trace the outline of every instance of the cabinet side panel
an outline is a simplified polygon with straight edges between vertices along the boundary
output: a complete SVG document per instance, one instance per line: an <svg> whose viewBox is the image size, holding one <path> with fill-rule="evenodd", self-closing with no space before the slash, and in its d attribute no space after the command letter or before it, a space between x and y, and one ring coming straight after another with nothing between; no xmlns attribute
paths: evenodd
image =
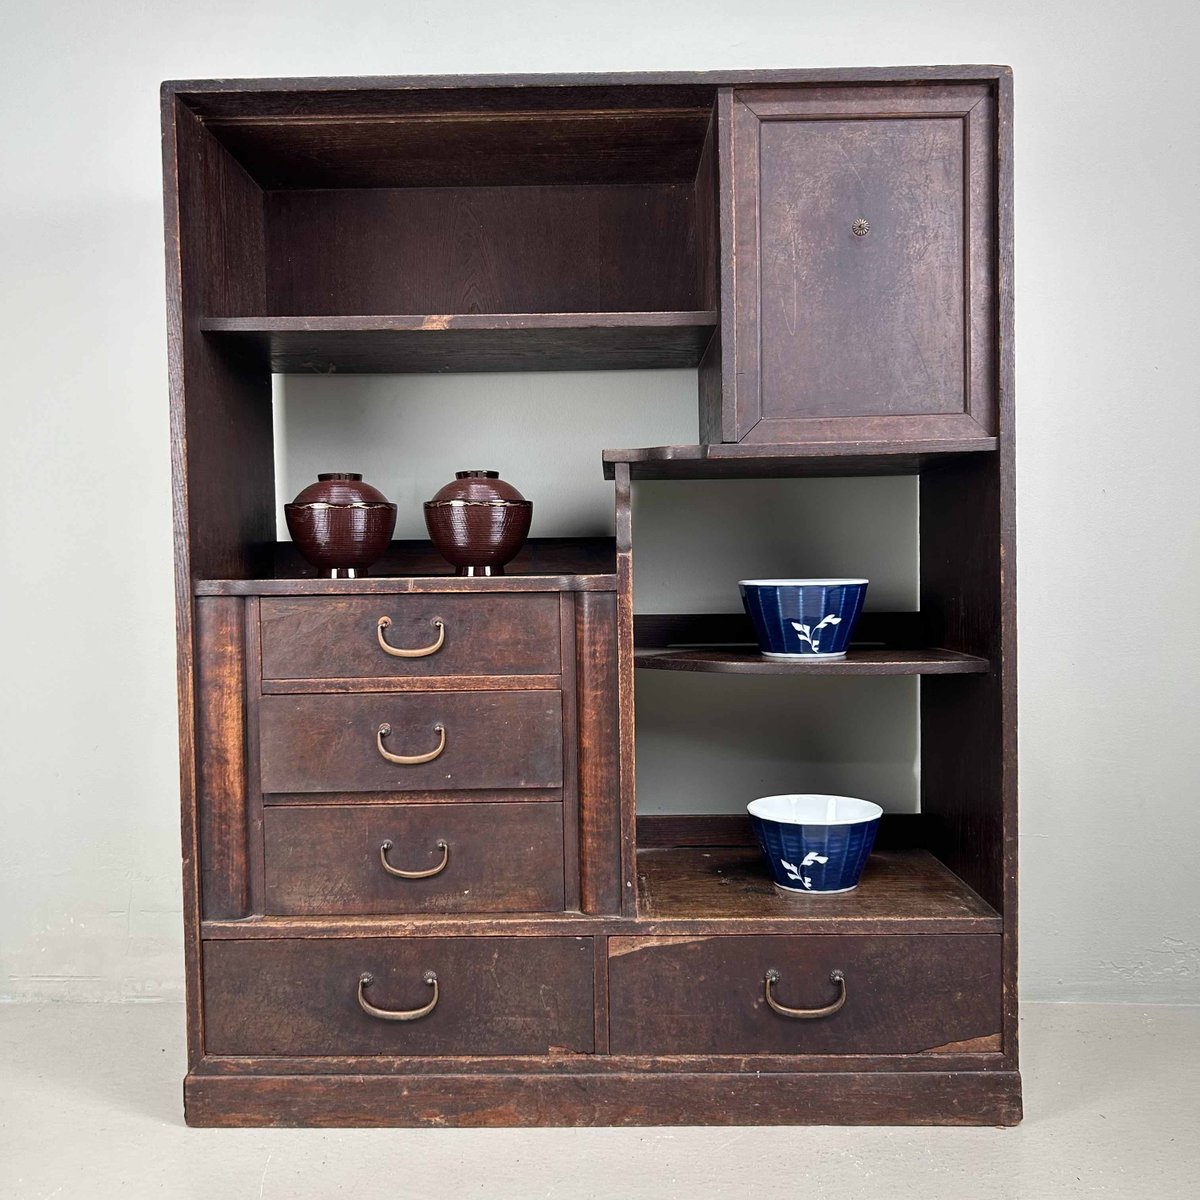
<svg viewBox="0 0 1200 1200"><path fill-rule="evenodd" d="M576 648L577 652L579 819L581 906L585 913L619 913L621 901L621 833L617 737L616 654L616 600L614 594L587 592L577 596Z"/></svg>
<svg viewBox="0 0 1200 1200"><path fill-rule="evenodd" d="M920 480L921 610L927 643L986 657L992 665L988 674L922 679L922 803L931 849L998 911L1004 912L1004 810L1002 696L1004 666L1001 651L1001 566L998 456L981 456L979 461L940 465L925 472Z"/></svg>
<svg viewBox="0 0 1200 1200"><path fill-rule="evenodd" d="M197 692L198 814L200 837L202 912L206 918L238 918L248 915L247 818L244 603L241 599L206 597L196 600Z"/></svg>
<svg viewBox="0 0 1200 1200"><path fill-rule="evenodd" d="M266 573L266 549L274 540L275 526L270 373L266 361L207 338L199 329L199 317L261 313L265 300L263 197L259 188L190 111L176 101L174 124L177 141L177 211L168 215L169 334L172 341L172 404L177 418L174 425L176 540L190 578L250 578Z"/></svg>

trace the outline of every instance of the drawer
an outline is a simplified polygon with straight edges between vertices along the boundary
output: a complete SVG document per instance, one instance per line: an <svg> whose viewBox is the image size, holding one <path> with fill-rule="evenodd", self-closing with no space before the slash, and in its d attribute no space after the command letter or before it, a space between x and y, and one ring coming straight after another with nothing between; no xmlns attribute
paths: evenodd
<svg viewBox="0 0 1200 1200"><path fill-rule="evenodd" d="M1001 1016L1001 967L999 935L919 935L905 936L731 936L658 938L614 937L608 939L610 1044L613 1053L655 1054L806 1053L900 1054L950 1048L998 1051ZM843 992L830 976L836 970L844 975L844 1005L827 1016L804 1019L775 1012L766 1001L767 972L779 972L770 994L780 1006L807 1011L836 1004Z"/></svg>
<svg viewBox="0 0 1200 1200"><path fill-rule="evenodd" d="M561 803L551 802L269 806L264 813L266 911L273 915L311 915L557 911L564 906L563 813ZM411 873L437 872L418 879L392 874L389 869Z"/></svg>
<svg viewBox="0 0 1200 1200"><path fill-rule="evenodd" d="M593 950L591 937L465 937L461 938L331 938L207 941L203 949L205 1051L211 1055L518 1055L593 1051ZM409 1019L390 1019L365 1012L363 1004ZM436 988L425 980L430 971L436 976Z"/></svg>
<svg viewBox="0 0 1200 1200"><path fill-rule="evenodd" d="M558 691L499 691L495 692L424 692L400 694L341 694L264 696L260 702L260 766L262 790L269 793L388 791L489 788L554 788L562 786L562 696ZM429 760L396 764L384 757L385 753Z"/></svg>
<svg viewBox="0 0 1200 1200"><path fill-rule="evenodd" d="M262 677L271 680L416 677L470 675L560 674L560 602L557 594L418 595L403 594L362 597L263 598L260 605ZM380 642L401 650L429 650L441 640L440 647L419 657L403 657L388 653ZM381 617L391 622L381 630Z"/></svg>

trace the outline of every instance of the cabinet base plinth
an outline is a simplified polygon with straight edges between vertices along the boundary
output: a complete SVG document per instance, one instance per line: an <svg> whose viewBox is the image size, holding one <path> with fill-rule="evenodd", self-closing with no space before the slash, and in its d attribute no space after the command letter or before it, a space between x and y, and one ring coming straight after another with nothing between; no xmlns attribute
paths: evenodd
<svg viewBox="0 0 1200 1200"><path fill-rule="evenodd" d="M691 1073L439 1075L331 1075L223 1076L189 1074L184 1083L187 1124L206 1127L423 1127L616 1126L856 1124L869 1125L1016 1125L1022 1116L1020 1073L1014 1070L962 1072L803 1072L780 1074Z"/></svg>

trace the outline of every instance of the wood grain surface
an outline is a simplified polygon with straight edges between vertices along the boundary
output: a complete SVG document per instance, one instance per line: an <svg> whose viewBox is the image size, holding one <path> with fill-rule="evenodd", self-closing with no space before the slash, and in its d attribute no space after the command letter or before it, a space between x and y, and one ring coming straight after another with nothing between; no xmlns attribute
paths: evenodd
<svg viewBox="0 0 1200 1200"><path fill-rule="evenodd" d="M431 676L560 675L559 599L556 593L520 595L383 595L376 597L327 597L266 598L261 602L262 676L270 680L394 677L414 679ZM445 642L436 652L417 659L391 656L379 645L378 621L386 616L392 624L383 631L386 642L395 648L418 649L434 645L440 634L433 621L442 621Z"/></svg>
<svg viewBox="0 0 1200 1200"><path fill-rule="evenodd" d="M564 902L563 807L553 801L502 804L272 805L265 810L265 911L280 915L533 912L562 910ZM441 864L445 845L446 867L430 879L403 879L388 874L381 862L381 846L390 841L387 858L393 867L408 871L425 871Z"/></svg>
<svg viewBox="0 0 1200 1200"><path fill-rule="evenodd" d="M325 941L297 940L210 943L205 953L206 1052L213 1054L420 1054L457 1055L590 1052L594 1041L591 1011L593 958L591 938L542 938L464 937ZM432 994L422 975L433 970L440 986L437 1006L427 1017L407 1022L384 1021L364 1013L357 1002L358 980L365 971L374 977L366 999L379 1008L408 1011L428 1004Z"/></svg>
<svg viewBox="0 0 1200 1200"><path fill-rule="evenodd" d="M265 792L395 791L562 786L562 707L557 692L542 691L264 696L260 705L261 775ZM422 755L439 746L438 724L445 729L445 749L436 759L420 765L397 765L383 758L377 747L377 732L383 723L392 727L383 744L394 755Z"/></svg>
<svg viewBox="0 0 1200 1200"><path fill-rule="evenodd" d="M1000 938L995 936L925 934L906 937L893 936L608 938L610 1047L616 1053L782 1053L795 1052L912 1053L1000 1033ZM769 969L780 972L774 998L787 1008L808 1009L830 1005L840 993L829 977L835 969L845 973L846 1002L839 1012L812 1021L787 1017L770 1010L764 998L764 980Z"/></svg>

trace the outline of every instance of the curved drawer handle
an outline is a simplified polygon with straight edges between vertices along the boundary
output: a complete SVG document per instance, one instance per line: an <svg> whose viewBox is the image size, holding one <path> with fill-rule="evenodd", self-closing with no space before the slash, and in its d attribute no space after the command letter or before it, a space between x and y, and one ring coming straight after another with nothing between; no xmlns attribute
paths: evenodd
<svg viewBox="0 0 1200 1200"><path fill-rule="evenodd" d="M391 734L392 730L390 724L384 723L379 726L377 733L377 748L380 755L389 762L402 765L417 765L430 762L439 757L445 749L446 743L446 732L444 726L439 723L434 726L439 735L439 742L435 749L427 753L408 756L393 754L386 749L383 743L383 739Z"/></svg>
<svg viewBox="0 0 1200 1200"><path fill-rule="evenodd" d="M439 630L438 635L434 642L427 646L413 649L398 648L391 645L385 640L384 631L392 625L392 619L386 615L379 618L377 624L377 636L378 642L383 651L389 655L401 658L419 658L431 655L441 649L445 641L445 626L441 618L434 618L431 623Z"/></svg>
<svg viewBox="0 0 1200 1200"><path fill-rule="evenodd" d="M364 989L373 983L373 976L365 971L358 980L357 997L360 1008L368 1015L378 1019L390 1021L411 1021L420 1019L432 1013L439 1000L439 990L436 974L432 970L424 972L423 981L433 988L433 995L429 1003L422 1007L411 1010L389 1010L378 1008L365 999Z"/></svg>
<svg viewBox="0 0 1200 1200"><path fill-rule="evenodd" d="M407 871L396 868L389 863L387 855L393 844L389 838L380 845L380 861L385 871L390 875L400 878L414 880L430 878L442 872L448 864L449 856L448 844L443 840L438 840L437 845L442 850L442 858L439 864L430 869L414 871Z"/></svg>
<svg viewBox="0 0 1200 1200"><path fill-rule="evenodd" d="M838 1012L847 1001L847 990L844 975L841 970L833 970L829 978L839 989L839 996L835 1001L825 1007L810 1009L800 1009L790 1008L780 1004L774 997L772 989L774 984L780 980L780 972L772 968L766 972L764 990L766 1003L776 1013L786 1017L798 1019L815 1019L830 1016Z"/></svg>

